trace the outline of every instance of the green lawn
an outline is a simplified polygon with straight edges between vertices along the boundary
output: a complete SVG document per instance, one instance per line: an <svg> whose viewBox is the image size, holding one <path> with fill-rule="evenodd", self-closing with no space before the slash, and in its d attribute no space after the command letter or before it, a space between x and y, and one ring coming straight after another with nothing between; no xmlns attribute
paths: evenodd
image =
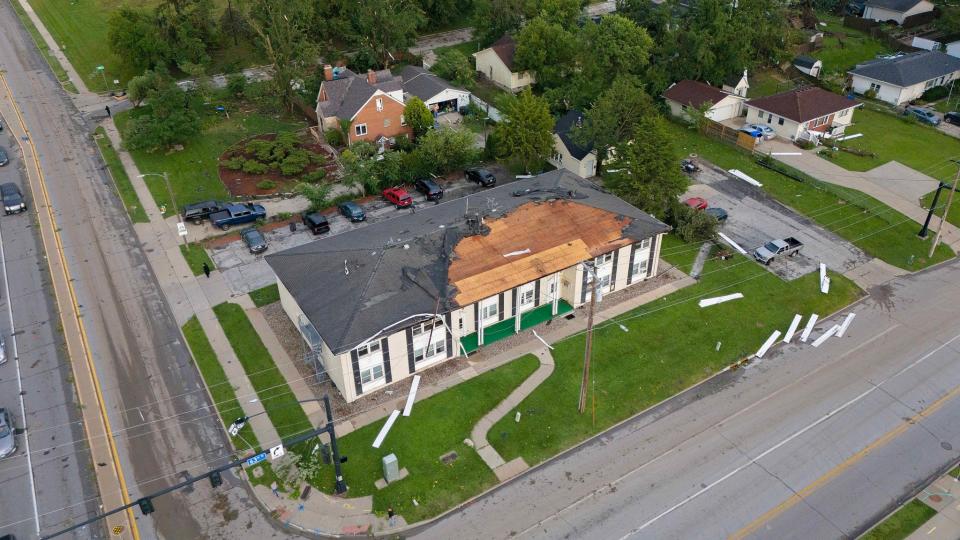
<svg viewBox="0 0 960 540"><path fill-rule="evenodd" d="M385 420L368 425L339 439L340 453L350 459L343 467L343 474L350 488L349 496L374 495L374 509L383 514L390 505L410 523L434 516L496 484L497 478L474 450L463 443L476 423L535 371L539 363L535 356L528 355L469 380L415 404L410 418L399 417L379 449L371 447ZM381 490L375 488L374 481L382 476L381 458L392 453L396 455L400 466L409 469L408 477ZM332 490L332 475L326 472L318 482L327 492ZM459 457L450 465L440 463L439 457L453 450ZM412 505L412 499L417 499L418 506Z"/></svg>
<svg viewBox="0 0 960 540"><path fill-rule="evenodd" d="M472 54L478 52L479 40L472 40L470 41L445 47L440 47L435 49L434 52L438 55L445 50L452 49L458 50L464 54L473 65L473 59Z"/></svg>
<svg viewBox="0 0 960 540"><path fill-rule="evenodd" d="M875 58L877 55L891 52L883 43L856 29L844 27L842 23L842 17L818 12L817 15L822 21L827 23L826 31L841 34L842 38L832 35L825 36L822 49L813 52L809 55L822 61L824 72L830 74L844 74L858 63Z"/></svg>
<svg viewBox="0 0 960 540"><path fill-rule="evenodd" d="M53 73L66 91L73 93L79 93L73 82L69 80L68 74L57 58L53 54L40 34L38 30L20 4L18 0L11 0L10 4L26 29L40 52L50 67Z"/></svg>
<svg viewBox="0 0 960 540"><path fill-rule="evenodd" d="M748 91L748 98L754 98L763 97L775 94L789 90L795 86L791 81L783 80L782 76L772 70L755 71L749 75L749 81L750 87Z"/></svg>
<svg viewBox="0 0 960 540"><path fill-rule="evenodd" d="M250 292L249 294L255 306L260 307L279 301L279 290L277 284L272 284Z"/></svg>
<svg viewBox="0 0 960 540"><path fill-rule="evenodd" d="M863 536L859 540L902 540L908 536L936 514L934 509L915 499L900 508Z"/></svg>
<svg viewBox="0 0 960 540"><path fill-rule="evenodd" d="M95 139L116 186L119 195L133 223L147 223L149 219L141 204L136 192L127 173L122 164L103 127L97 127L95 131Z"/></svg>
<svg viewBox="0 0 960 540"><path fill-rule="evenodd" d="M259 398L261 404L279 434L283 438L289 438L312 429L310 422L282 374L279 370L241 306L226 302L212 308Z"/></svg>
<svg viewBox="0 0 960 540"><path fill-rule="evenodd" d="M956 165L949 160L960 158L960 140L938 131L934 128L891 114L863 107L854 112L854 123L845 130L847 134L863 133L863 137L844 142L848 146L875 153L876 157L859 156L846 152L837 152L832 161L849 170L866 171L893 160L897 161L927 175L940 180L952 179L956 172Z"/></svg>
<svg viewBox="0 0 960 540"><path fill-rule="evenodd" d="M919 224L882 203L857 191L817 181L809 177L802 183L758 165L752 156L729 145L699 134L691 128L677 124L672 124L679 157L694 153L725 169L737 168L764 184L764 190L784 204L809 217L822 226L855 244L869 254L901 268L915 270L950 258L954 255L950 247L940 244L932 259L928 259L929 241L917 238Z"/></svg>
<svg viewBox="0 0 960 540"><path fill-rule="evenodd" d="M521 456L530 464L538 463L675 394L756 351L774 329L785 329L795 313L826 315L852 302L862 293L851 281L831 272L832 285L828 295L819 294L818 276L814 273L787 283L747 258L738 255L725 261L709 260L698 283L634 310L595 330L591 376L596 393L589 398L587 414L577 414L578 395L582 373L584 338L580 335L555 343L553 354L556 364L555 372L519 406L525 420L515 424L512 415L496 424L490 431L489 440L506 460ZM705 309L698 308L697 299L733 292L744 293L743 299ZM683 264L666 254L665 259L672 264ZM723 342L720 351L715 350L716 342ZM626 326L630 332L624 333L618 324ZM595 404L596 422L591 414Z"/></svg>
<svg viewBox="0 0 960 540"><path fill-rule="evenodd" d="M181 252L194 275L199 275L203 273L203 264L207 263L211 271L216 267L203 246L198 243L190 243L186 246L181 243L179 247Z"/></svg>
<svg viewBox="0 0 960 540"><path fill-rule="evenodd" d="M224 150L241 140L257 134L295 130L304 127L306 123L241 109L230 112L230 120L208 110L204 112L204 127L202 133L193 140L185 144L183 150L169 153L161 150L152 153L144 151L130 151L141 173L158 173L168 172L173 192L179 206L207 199L224 199L229 197L229 193L218 177L218 159ZM167 216L174 212L162 176L149 175L144 178L157 204L165 207ZM142 114L144 107L116 114L114 118L122 134L132 114Z"/></svg>

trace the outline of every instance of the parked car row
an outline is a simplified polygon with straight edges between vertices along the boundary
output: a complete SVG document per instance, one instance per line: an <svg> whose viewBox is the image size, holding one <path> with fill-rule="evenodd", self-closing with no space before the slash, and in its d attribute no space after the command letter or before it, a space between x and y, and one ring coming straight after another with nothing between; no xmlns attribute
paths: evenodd
<svg viewBox="0 0 960 540"><path fill-rule="evenodd" d="M708 215L712 216L721 224L727 220L728 214L726 210L718 207L710 207L707 201L701 197L693 197L684 201L684 204L696 210L703 211Z"/></svg>

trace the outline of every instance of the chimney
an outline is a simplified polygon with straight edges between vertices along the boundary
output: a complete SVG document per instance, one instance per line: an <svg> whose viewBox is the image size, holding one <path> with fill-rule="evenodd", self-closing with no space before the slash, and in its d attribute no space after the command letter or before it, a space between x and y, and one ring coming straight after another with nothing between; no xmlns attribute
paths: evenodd
<svg viewBox="0 0 960 540"><path fill-rule="evenodd" d="M372 69L368 69L367 76L367 82L372 85L376 84L377 80L376 74Z"/></svg>
<svg viewBox="0 0 960 540"><path fill-rule="evenodd" d="M330 64L326 64L323 66L324 80L329 81L333 80L333 70L331 65Z"/></svg>

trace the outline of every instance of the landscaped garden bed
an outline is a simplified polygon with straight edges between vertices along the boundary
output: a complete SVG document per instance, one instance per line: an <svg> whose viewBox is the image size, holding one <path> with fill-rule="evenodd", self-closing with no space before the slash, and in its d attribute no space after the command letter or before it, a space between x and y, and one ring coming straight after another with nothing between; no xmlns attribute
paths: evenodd
<svg viewBox="0 0 960 540"><path fill-rule="evenodd" d="M259 135L239 142L223 153L219 160L219 178L233 197L260 196L291 191L295 184L302 181L313 183L333 178L337 168L332 152L303 132Z"/></svg>

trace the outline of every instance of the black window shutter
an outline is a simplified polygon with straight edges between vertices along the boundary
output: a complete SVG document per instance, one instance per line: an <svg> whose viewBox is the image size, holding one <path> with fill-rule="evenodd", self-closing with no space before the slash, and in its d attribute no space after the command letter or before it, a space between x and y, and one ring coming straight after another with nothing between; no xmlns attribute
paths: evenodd
<svg viewBox="0 0 960 540"><path fill-rule="evenodd" d="M610 289L611 291L615 290L616 286L615 287L616 282L618 263L619 253L619 249L616 249L613 254L611 275L610 284Z"/></svg>
<svg viewBox="0 0 960 540"><path fill-rule="evenodd" d="M446 335L446 352L447 350L446 359L456 355L453 350L453 341L451 329L452 329L452 316L450 312L449 312L444 315L444 319L446 324L443 330Z"/></svg>
<svg viewBox="0 0 960 540"><path fill-rule="evenodd" d="M386 383L392 383L392 376L390 358L388 340L386 337L381 340L381 349L383 357L383 361Z"/></svg>
<svg viewBox="0 0 960 540"><path fill-rule="evenodd" d="M351 359L353 375L355 386L356 395L359 396L363 393L362 390L362 385L360 375L359 363L359 359L358 354L356 349L351 351Z"/></svg>
<svg viewBox="0 0 960 540"><path fill-rule="evenodd" d="M627 283L632 285L634 278L633 271L635 254L637 250L638 245L639 244L635 243L631 245L630 258L628 266L628 272Z"/></svg>
<svg viewBox="0 0 960 540"><path fill-rule="evenodd" d="M412 374L416 371L415 361L413 349L413 345L412 328L408 327L405 331L409 373Z"/></svg>
<svg viewBox="0 0 960 540"><path fill-rule="evenodd" d="M511 291L511 315L515 317L518 311L517 308L517 298L518 296L517 287L514 287Z"/></svg>
<svg viewBox="0 0 960 540"><path fill-rule="evenodd" d="M475 321L474 330L475 332L479 332L480 326L480 318L479 314L480 300L474 304L474 317Z"/></svg>
<svg viewBox="0 0 960 540"><path fill-rule="evenodd" d="M504 319L504 304L505 296L503 292L500 292L498 300L498 320L501 321Z"/></svg>
<svg viewBox="0 0 960 540"><path fill-rule="evenodd" d="M534 303L535 307L540 305L540 279L535 280L534 295Z"/></svg>

